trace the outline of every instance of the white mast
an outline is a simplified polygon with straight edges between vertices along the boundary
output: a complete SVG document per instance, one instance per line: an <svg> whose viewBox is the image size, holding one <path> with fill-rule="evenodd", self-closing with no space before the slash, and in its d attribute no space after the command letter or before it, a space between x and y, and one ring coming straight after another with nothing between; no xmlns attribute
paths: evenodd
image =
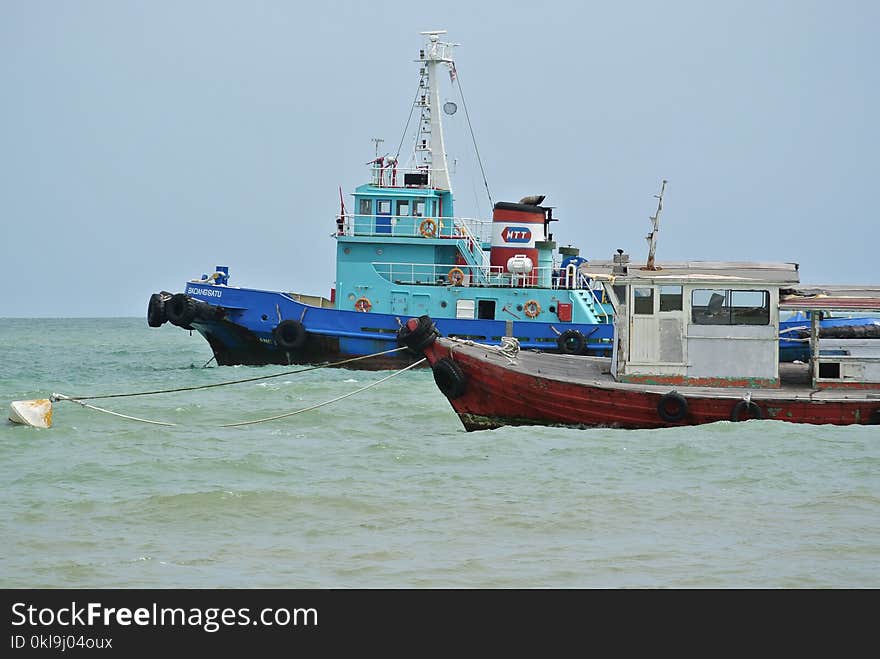
<svg viewBox="0 0 880 659"><path fill-rule="evenodd" d="M454 75L454 62L452 58L452 48L457 45L439 41L439 35L446 34L445 30L420 32L428 37L425 47L420 51L419 61L424 64L421 70L420 92L416 101L421 113L415 149L415 157L417 168L428 170L431 187L451 191L451 184L448 171L442 128L437 71L437 65L443 63L449 67L450 74Z"/></svg>

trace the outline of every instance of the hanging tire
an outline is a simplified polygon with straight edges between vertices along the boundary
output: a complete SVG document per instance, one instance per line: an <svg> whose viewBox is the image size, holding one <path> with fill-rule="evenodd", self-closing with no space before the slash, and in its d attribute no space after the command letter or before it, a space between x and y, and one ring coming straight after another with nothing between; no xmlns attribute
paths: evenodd
<svg viewBox="0 0 880 659"><path fill-rule="evenodd" d="M164 324L167 320L165 309L165 303L162 295L155 293L150 298L148 305L147 316L148 326L153 327L159 327Z"/></svg>
<svg viewBox="0 0 880 659"><path fill-rule="evenodd" d="M296 350L302 347L305 343L307 336L307 332L303 324L297 320L287 319L279 323L273 330L273 336L277 346L285 351Z"/></svg>
<svg viewBox="0 0 880 659"><path fill-rule="evenodd" d="M196 307L195 300L183 293L179 293L172 296L164 305L165 313L169 322L180 327L188 328L196 315Z"/></svg>
<svg viewBox="0 0 880 659"><path fill-rule="evenodd" d="M407 346L414 354L420 354L435 341L439 334L431 318L427 315L423 315L418 318L411 318L399 328L397 335L397 342L399 346Z"/></svg>
<svg viewBox="0 0 880 659"><path fill-rule="evenodd" d="M447 356L434 363L432 367L435 382L439 389L448 399L453 400L462 396L466 390L466 377L458 364Z"/></svg>
<svg viewBox="0 0 880 659"><path fill-rule="evenodd" d="M582 354L586 345L586 338L579 330L570 329L561 333L557 338L558 351L562 354L573 355Z"/></svg>
<svg viewBox="0 0 880 659"><path fill-rule="evenodd" d="M872 414L869 419L868 424L871 425L880 425L880 408L877 408Z"/></svg>
<svg viewBox="0 0 880 659"><path fill-rule="evenodd" d="M763 413L759 406L754 402L752 401L740 400L733 408L729 419L734 422L738 422L742 416L752 419L763 419Z"/></svg>
<svg viewBox="0 0 880 659"><path fill-rule="evenodd" d="M678 422L685 418L688 412L688 404L686 399L679 393L672 391L660 397L657 407L658 414L663 421L671 423Z"/></svg>

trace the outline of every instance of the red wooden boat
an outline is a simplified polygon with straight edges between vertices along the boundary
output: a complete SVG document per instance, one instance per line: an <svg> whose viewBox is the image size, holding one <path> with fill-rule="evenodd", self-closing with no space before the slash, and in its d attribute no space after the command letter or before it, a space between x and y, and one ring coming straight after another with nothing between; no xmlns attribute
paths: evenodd
<svg viewBox="0 0 880 659"><path fill-rule="evenodd" d="M511 425L558 425L582 427L655 428L752 419L770 419L798 423L847 425L880 423L880 339L821 339L817 328L822 312L851 312L880 311L880 289L824 287L807 291L798 288L797 264L715 263L676 263L642 268L632 267L622 252L610 262L585 264L583 273L602 282L616 310L614 350L612 359L519 350L517 338L509 336L499 348L453 337L439 337L429 316L411 319L399 330L398 341L427 356L437 384L468 431ZM810 363L780 364L778 358L779 311L811 311Z"/></svg>

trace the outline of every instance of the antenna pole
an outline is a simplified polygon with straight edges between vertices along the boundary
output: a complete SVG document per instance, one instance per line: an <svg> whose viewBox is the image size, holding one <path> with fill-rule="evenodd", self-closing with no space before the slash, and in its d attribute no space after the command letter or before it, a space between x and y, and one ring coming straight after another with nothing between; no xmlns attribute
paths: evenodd
<svg viewBox="0 0 880 659"><path fill-rule="evenodd" d="M654 195L658 200L657 210L654 215L649 218L652 223L652 231L646 238L649 244L649 251L645 270L653 271L660 269L655 266L655 256L657 239L657 235L659 231L659 222L662 209L662 202L667 180L662 180L661 189L659 195Z"/></svg>

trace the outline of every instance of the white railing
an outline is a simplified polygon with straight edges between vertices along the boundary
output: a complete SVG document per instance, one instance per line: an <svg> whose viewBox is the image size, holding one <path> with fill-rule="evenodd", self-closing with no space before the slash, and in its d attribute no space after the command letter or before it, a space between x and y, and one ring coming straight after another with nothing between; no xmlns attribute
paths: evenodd
<svg viewBox="0 0 880 659"><path fill-rule="evenodd" d="M603 315L607 318L609 315L605 310L604 306L601 302L596 294L596 289L593 289L591 279L581 273L578 273L577 286L578 289L585 289L589 291L592 298L594 309L597 315Z"/></svg>
<svg viewBox="0 0 880 659"><path fill-rule="evenodd" d="M372 265L377 275L392 283L400 285L432 285L443 286L454 285L454 279L460 278L462 286L481 285L492 287L515 287L565 289L572 287L566 286L566 279L554 267L543 267L533 268L529 273L508 273L502 266L419 263L373 262ZM596 294L587 286L594 298Z"/></svg>
<svg viewBox="0 0 880 659"><path fill-rule="evenodd" d="M466 222L460 222L455 228L461 236L466 242L461 250L464 254L470 265L477 266L477 281L480 283L488 283L484 277L483 274L490 271L486 269L491 267L491 260L490 256L486 251L482 249L482 245L474 235Z"/></svg>
<svg viewBox="0 0 880 659"><path fill-rule="evenodd" d="M389 161L385 159L376 159L370 165L370 184L376 187L387 188L432 188L434 173L442 170L424 167L418 168L399 168L393 160Z"/></svg>
<svg viewBox="0 0 880 659"><path fill-rule="evenodd" d="M429 217L405 215L372 215L347 213L336 216L337 234L347 236L423 238L445 238L470 239L482 251L482 243L490 241L492 222L473 218L453 217Z"/></svg>

